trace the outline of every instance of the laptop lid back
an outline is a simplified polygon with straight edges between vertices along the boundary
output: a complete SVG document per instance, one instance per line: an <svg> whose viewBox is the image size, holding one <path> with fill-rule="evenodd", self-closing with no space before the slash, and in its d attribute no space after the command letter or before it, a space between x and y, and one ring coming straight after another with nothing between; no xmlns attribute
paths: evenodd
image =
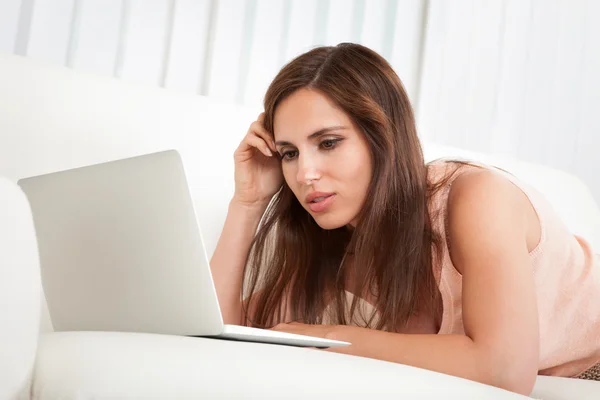
<svg viewBox="0 0 600 400"><path fill-rule="evenodd" d="M182 161L177 151L171 150L23 179L18 182L30 201L38 240L42 280L50 314L55 331L77 330L122 331L188 335L215 335L222 332L223 324L206 254L189 190Z"/></svg>

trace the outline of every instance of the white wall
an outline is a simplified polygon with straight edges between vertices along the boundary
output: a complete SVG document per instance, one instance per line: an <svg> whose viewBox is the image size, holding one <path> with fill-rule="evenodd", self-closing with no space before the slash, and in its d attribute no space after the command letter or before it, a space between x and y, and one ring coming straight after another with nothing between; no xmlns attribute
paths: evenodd
<svg viewBox="0 0 600 400"><path fill-rule="evenodd" d="M600 202L600 169L596 164L596 149L600 147L600 120L594 117L600 110L600 25L596 20L600 12L600 4L593 0L67 0L0 0L0 52L14 53L132 82L209 96L250 106L260 106L266 86L284 62L315 45L352 41L363 43L377 50L389 60L405 83L418 114L419 127L422 137L443 143L508 155L557 167L581 176L592 188Z"/></svg>

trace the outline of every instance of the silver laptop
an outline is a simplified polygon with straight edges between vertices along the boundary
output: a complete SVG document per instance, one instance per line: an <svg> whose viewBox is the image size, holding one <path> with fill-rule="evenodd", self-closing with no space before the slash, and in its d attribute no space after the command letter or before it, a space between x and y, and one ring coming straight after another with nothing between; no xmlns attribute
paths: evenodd
<svg viewBox="0 0 600 400"><path fill-rule="evenodd" d="M43 286L52 323L56 331L118 331L213 337L246 341L316 347L346 346L350 343L247 327L224 324L211 274L208 257L203 242L181 157L175 149L22 179L18 183L30 202L38 242Z"/></svg>

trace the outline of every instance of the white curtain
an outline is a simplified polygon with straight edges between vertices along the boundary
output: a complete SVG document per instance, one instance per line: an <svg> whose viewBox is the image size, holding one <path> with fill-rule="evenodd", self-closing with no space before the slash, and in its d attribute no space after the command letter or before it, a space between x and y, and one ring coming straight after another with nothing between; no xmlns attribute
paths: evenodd
<svg viewBox="0 0 600 400"><path fill-rule="evenodd" d="M316 45L335 44L344 41L360 42L379 52L390 61L404 82L417 112L420 134L424 138L469 149L499 153L560 168L580 176L591 186L596 198L600 200L600 180L596 154L600 141L600 62L600 23L600 1L589 0L1 0L0 5L0 50L141 84L159 86L258 107L268 83L286 61Z"/></svg>

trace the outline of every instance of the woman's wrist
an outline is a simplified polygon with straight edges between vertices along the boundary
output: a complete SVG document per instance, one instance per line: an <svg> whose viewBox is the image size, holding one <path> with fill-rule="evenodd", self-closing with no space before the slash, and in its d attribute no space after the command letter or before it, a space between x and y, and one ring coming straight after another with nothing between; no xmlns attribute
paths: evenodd
<svg viewBox="0 0 600 400"><path fill-rule="evenodd" d="M267 207L269 203L266 201L258 201L250 203L243 201L239 199L234 195L230 202L230 209L234 209L252 216L260 215L258 216L261 217Z"/></svg>
<svg viewBox="0 0 600 400"><path fill-rule="evenodd" d="M245 222L250 223L254 226L258 226L259 223L268 205L268 202L264 202L248 203L240 201L234 197L230 202L229 207L229 214L233 215L238 222Z"/></svg>

